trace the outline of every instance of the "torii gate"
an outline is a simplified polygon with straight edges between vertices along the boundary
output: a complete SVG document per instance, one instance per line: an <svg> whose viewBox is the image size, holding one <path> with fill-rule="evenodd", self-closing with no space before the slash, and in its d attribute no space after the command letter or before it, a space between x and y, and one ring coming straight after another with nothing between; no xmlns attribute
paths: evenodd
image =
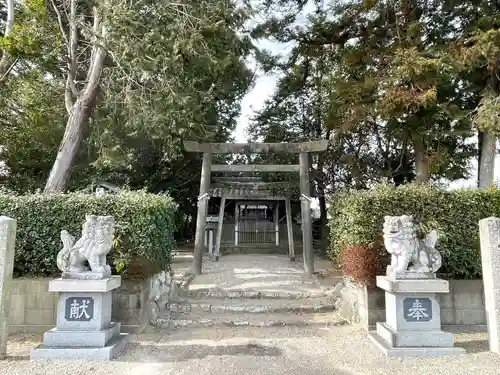
<svg viewBox="0 0 500 375"><path fill-rule="evenodd" d="M327 140L296 143L200 143L189 141L184 142L185 151L203 153L203 159L200 182L200 191L198 199L198 206L193 263L193 272L197 275L201 274L203 257L205 228L206 223L211 176L211 172L298 172L300 177L301 209L302 222L304 267L306 274L312 275L314 271L314 261L311 218L310 211L311 206L308 153L325 151L329 145ZM212 165L212 154L232 153L250 154L263 153L299 153L299 165ZM218 238L222 232L222 220L219 219ZM226 204L224 196L222 205ZM216 241L220 245L220 237Z"/></svg>

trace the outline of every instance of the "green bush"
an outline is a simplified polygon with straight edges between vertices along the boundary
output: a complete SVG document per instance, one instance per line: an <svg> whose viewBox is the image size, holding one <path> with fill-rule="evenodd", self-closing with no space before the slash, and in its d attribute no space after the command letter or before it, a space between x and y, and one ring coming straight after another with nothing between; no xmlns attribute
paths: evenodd
<svg viewBox="0 0 500 375"><path fill-rule="evenodd" d="M114 266L114 272L127 275L131 270L147 266L150 272L169 267L171 254L174 244L173 233L175 229L174 216L177 206L169 196L148 194L143 192L122 192L115 195L107 195L99 197L90 194L74 193L51 195L38 194L26 195L16 195L0 193L0 214L17 219L17 230L14 272L16 276L52 276L61 274L56 265L56 257L61 248L60 231L65 229L76 238L80 238L82 225L86 214L111 215L115 220L115 244L108 256L108 263Z"/></svg>
<svg viewBox="0 0 500 375"><path fill-rule="evenodd" d="M493 216L500 216L500 190L470 189L447 191L427 186L408 185L396 188L383 185L369 191L351 191L338 194L332 197L330 203L330 255L335 260L339 261L339 255L344 247L354 245L365 245L381 241L383 223L385 215L399 216L405 214L413 215L420 236L434 229L439 233L437 248L443 256L443 265L439 272L450 277L471 279L481 277L480 253L478 223L481 219Z"/></svg>

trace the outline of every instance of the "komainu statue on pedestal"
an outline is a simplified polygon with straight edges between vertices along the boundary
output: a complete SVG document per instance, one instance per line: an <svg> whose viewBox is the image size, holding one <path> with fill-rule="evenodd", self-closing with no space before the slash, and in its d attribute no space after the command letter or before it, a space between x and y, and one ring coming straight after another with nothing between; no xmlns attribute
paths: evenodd
<svg viewBox="0 0 500 375"><path fill-rule="evenodd" d="M418 239L413 223L413 217L408 215L401 216L385 216L384 221L383 230L384 244L387 250L391 255L391 263L387 268L387 276L391 276L395 278L424 278L435 277L435 274L442 264L442 258L439 252L435 247L437 240L437 232L433 230L422 240Z"/></svg>
<svg viewBox="0 0 500 375"><path fill-rule="evenodd" d="M63 243L63 249L58 253L57 260L57 266L63 273L61 278L86 279L103 279L111 276L111 270L110 266L106 264L106 256L112 248L114 239L114 220L112 216L104 216L86 215L86 219L82 227L82 236L78 241L65 230L61 230L61 239ZM87 260L91 269L84 264Z"/></svg>

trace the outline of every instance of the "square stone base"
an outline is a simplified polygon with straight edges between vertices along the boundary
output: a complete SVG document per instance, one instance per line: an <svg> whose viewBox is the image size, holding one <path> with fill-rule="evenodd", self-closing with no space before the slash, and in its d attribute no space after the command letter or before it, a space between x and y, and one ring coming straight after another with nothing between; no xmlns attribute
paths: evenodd
<svg viewBox="0 0 500 375"><path fill-rule="evenodd" d="M465 348L451 347L393 347L382 339L377 333L372 331L368 333L369 337L380 350L388 357L396 357L400 358L411 357L431 357L455 355L466 354Z"/></svg>
<svg viewBox="0 0 500 375"><path fill-rule="evenodd" d="M106 347L68 347L64 348L60 347L49 347L43 344L31 350L31 359L41 359L52 360L56 359L73 360L108 361L117 356L124 348L127 342L128 334L122 332L120 335L112 339Z"/></svg>
<svg viewBox="0 0 500 375"><path fill-rule="evenodd" d="M376 326L376 332L381 338L391 346L396 347L453 347L454 343L454 338L452 333L444 332L440 330L434 331L398 331L394 330L386 324L378 322Z"/></svg>
<svg viewBox="0 0 500 375"><path fill-rule="evenodd" d="M120 323L112 323L110 328L97 331L67 331L54 328L44 333L44 337L43 342L45 346L50 347L105 347L112 338L119 336L121 327Z"/></svg>

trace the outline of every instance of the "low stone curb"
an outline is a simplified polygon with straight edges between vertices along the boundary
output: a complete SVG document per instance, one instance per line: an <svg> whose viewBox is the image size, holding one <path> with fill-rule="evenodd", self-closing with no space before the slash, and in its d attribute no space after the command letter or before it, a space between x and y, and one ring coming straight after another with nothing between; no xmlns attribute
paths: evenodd
<svg viewBox="0 0 500 375"><path fill-rule="evenodd" d="M284 320L262 321L258 321L240 320L242 321L227 319L220 320L214 319L202 319L198 320L182 319L164 319L160 326L162 328L169 328L173 329L190 327L197 328L204 328L216 326L243 327L267 327L290 326L302 327L303 326L314 326L329 327L345 325L347 323L341 319L337 320L330 319L314 320Z"/></svg>
<svg viewBox="0 0 500 375"><path fill-rule="evenodd" d="M333 311L335 310L334 303L316 304L306 304L291 306L290 305L274 306L259 305L257 304L248 306L242 305L229 305L221 304L199 303L186 301L184 302L178 302L169 304L167 307L170 311L181 313L198 311L202 312L221 313L251 313L255 314L262 313L278 313L282 312L303 313L313 313Z"/></svg>
<svg viewBox="0 0 500 375"><path fill-rule="evenodd" d="M327 292L318 292L314 293L306 292L288 292L254 291L228 290L216 288L199 288L201 289L183 291L182 296L189 298L200 298L204 297L208 298L212 297L216 298L239 299L245 298L252 299L295 299L330 297L331 293Z"/></svg>

